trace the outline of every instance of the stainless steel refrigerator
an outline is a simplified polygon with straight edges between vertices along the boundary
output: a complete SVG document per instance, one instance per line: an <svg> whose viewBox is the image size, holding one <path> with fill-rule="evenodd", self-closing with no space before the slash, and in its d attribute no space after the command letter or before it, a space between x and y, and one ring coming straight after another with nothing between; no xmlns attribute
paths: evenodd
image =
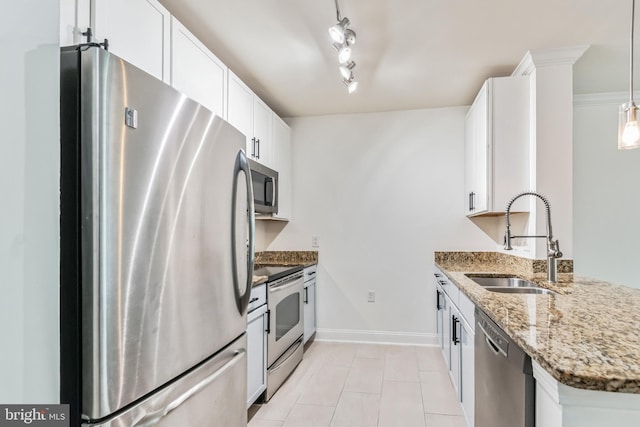
<svg viewBox="0 0 640 427"><path fill-rule="evenodd" d="M115 427L146 426L246 426L246 312L252 279L254 222L250 171L244 151L245 136L212 112L160 81L95 45L61 49L61 402L71 404L72 423Z"/></svg>

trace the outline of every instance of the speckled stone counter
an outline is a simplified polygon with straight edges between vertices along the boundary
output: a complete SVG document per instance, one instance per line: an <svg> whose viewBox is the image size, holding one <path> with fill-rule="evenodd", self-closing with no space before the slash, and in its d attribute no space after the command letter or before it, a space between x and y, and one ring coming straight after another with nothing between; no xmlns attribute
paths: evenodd
<svg viewBox="0 0 640 427"><path fill-rule="evenodd" d="M257 253L256 251L255 264L264 266L277 265L285 266L294 265L300 265L309 266L318 263L318 251L262 251Z"/></svg>
<svg viewBox="0 0 640 427"><path fill-rule="evenodd" d="M546 260L537 261L491 252L435 252L435 263L451 281L467 295L479 308L485 312L522 348L560 383L582 389L640 394L640 290L572 275L572 262L559 263L559 284L546 283ZM557 291L559 295L506 294L490 292L466 277L470 273L487 273L518 276L536 282L539 286Z"/></svg>

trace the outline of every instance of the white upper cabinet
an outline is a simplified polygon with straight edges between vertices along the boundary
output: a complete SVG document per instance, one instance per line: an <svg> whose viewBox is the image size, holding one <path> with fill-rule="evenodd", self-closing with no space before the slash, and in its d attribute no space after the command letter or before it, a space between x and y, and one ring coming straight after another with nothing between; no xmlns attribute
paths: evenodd
<svg viewBox="0 0 640 427"><path fill-rule="evenodd" d="M157 0L92 0L92 26L96 40L101 42L104 38L109 40L109 51L167 83L171 83L170 74L170 13Z"/></svg>
<svg viewBox="0 0 640 427"><path fill-rule="evenodd" d="M60 0L60 46L68 46L86 42L86 38L81 35L91 26L90 19L90 0Z"/></svg>
<svg viewBox="0 0 640 427"><path fill-rule="evenodd" d="M255 138L256 150L255 160L269 167L273 167L272 162L272 119L273 111L264 102L254 95L253 102L253 137Z"/></svg>
<svg viewBox="0 0 640 427"><path fill-rule="evenodd" d="M226 119L227 91L227 67L175 18L171 16L171 85L175 88L209 109L219 116Z"/></svg>
<svg viewBox="0 0 640 427"><path fill-rule="evenodd" d="M273 216L284 219L292 219L292 159L291 132L289 126L279 117L273 112L272 145L272 168L278 171L279 182L278 187L278 213Z"/></svg>
<svg viewBox="0 0 640 427"><path fill-rule="evenodd" d="M243 82L230 70L228 72L228 88L227 121L243 133L244 133L247 139L246 148L247 156L254 159L256 154L255 149L256 149L253 138L253 93L249 87Z"/></svg>
<svg viewBox="0 0 640 427"><path fill-rule="evenodd" d="M272 156L271 137L272 127L272 110L245 84L229 69L228 76L228 97L227 120L238 129L245 134L247 141L246 150L249 157L271 168Z"/></svg>
<svg viewBox="0 0 640 427"><path fill-rule="evenodd" d="M529 77L503 77L489 79L484 83L465 118L465 211L467 216L504 213L508 200L518 193L529 189Z"/></svg>

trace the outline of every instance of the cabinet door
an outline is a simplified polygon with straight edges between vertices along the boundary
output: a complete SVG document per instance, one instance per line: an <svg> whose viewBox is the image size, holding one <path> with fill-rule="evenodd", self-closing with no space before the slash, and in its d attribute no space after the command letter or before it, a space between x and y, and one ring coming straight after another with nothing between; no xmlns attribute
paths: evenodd
<svg viewBox="0 0 640 427"><path fill-rule="evenodd" d="M226 107L227 67L175 18L171 16L171 85L175 88L209 109L219 116L226 119Z"/></svg>
<svg viewBox="0 0 640 427"><path fill-rule="evenodd" d="M473 427L474 423L474 354L475 349L474 344L474 334L467 322L461 320L460 329L461 334L460 353L460 398L465 415L469 426Z"/></svg>
<svg viewBox="0 0 640 427"><path fill-rule="evenodd" d="M247 142L246 147L247 156L255 159L256 153L256 147L253 140L253 93L234 73L228 70L228 90L227 121L245 134Z"/></svg>
<svg viewBox="0 0 640 427"><path fill-rule="evenodd" d="M305 287L304 304L304 335L303 342L306 343L316 330L316 283L314 279L309 285Z"/></svg>
<svg viewBox="0 0 640 427"><path fill-rule="evenodd" d="M488 175L489 171L489 149L488 126L489 115L488 98L489 82L486 82L483 86L474 103L473 126L473 170L472 174L474 195L473 200L474 213L481 213L488 211L489 183Z"/></svg>
<svg viewBox="0 0 640 427"><path fill-rule="evenodd" d="M253 100L253 135L256 139L256 160L268 167L273 167L271 162L272 158L272 111L264 102L254 95Z"/></svg>
<svg viewBox="0 0 640 427"><path fill-rule="evenodd" d="M278 171L279 182L278 187L278 212L276 216L280 218L292 219L292 187L291 134L290 127L273 112L272 117L273 126L272 133L272 168Z"/></svg>
<svg viewBox="0 0 640 427"><path fill-rule="evenodd" d="M474 209L474 200L475 195L474 182L475 179L474 174L474 131L475 109L473 104L469 110L465 119L465 130L464 157L465 174L464 178L465 192L465 215L469 215L473 213Z"/></svg>
<svg viewBox="0 0 640 427"><path fill-rule="evenodd" d="M97 40L109 39L109 51L169 84L170 82L170 65L169 61L170 53L170 13L157 0L93 0L94 19L93 28Z"/></svg>
<svg viewBox="0 0 640 427"><path fill-rule="evenodd" d="M442 289L440 285L436 285L436 324L437 328L438 340L441 350L445 351L444 350L444 324L445 318L444 314L446 307L444 291Z"/></svg>
<svg viewBox="0 0 640 427"><path fill-rule="evenodd" d="M267 348L267 335L266 331L267 321L267 317L266 306L263 307L248 315L247 336L247 408L256 401L266 388Z"/></svg>
<svg viewBox="0 0 640 427"><path fill-rule="evenodd" d="M460 315L456 307L450 303L449 308L450 315L448 318L451 330L451 337L450 364L449 371L452 382L459 400L460 398L460 359L461 337L461 322Z"/></svg>
<svg viewBox="0 0 640 427"><path fill-rule="evenodd" d="M453 306L449 297L443 292L443 304L442 308L443 314L443 339L443 353L445 360L446 365L449 371L451 367L451 310Z"/></svg>
<svg viewBox="0 0 640 427"><path fill-rule="evenodd" d="M91 26L90 19L90 0L60 0L60 46L66 46L78 44L86 42L86 38L81 35L87 28Z"/></svg>

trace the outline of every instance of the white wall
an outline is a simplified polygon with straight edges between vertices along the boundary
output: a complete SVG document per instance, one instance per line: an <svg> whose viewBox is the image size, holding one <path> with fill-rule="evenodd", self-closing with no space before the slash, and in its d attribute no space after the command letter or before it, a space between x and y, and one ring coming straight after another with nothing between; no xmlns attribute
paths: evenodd
<svg viewBox="0 0 640 427"><path fill-rule="evenodd" d="M638 271L640 256L640 222L637 218L640 207L640 149L619 151L617 147L618 105L627 101L624 94L576 97L574 109L574 215L574 266L576 273L620 284L640 288L640 275Z"/></svg>
<svg viewBox="0 0 640 427"><path fill-rule="evenodd" d="M432 274L433 252L441 250L495 250L495 243L464 216L464 116L468 107L297 118L288 121L292 129L293 153L293 221L287 225L276 223L260 224L265 233L264 248L271 250L311 250L311 235L319 235L318 311L319 337L408 342L430 342L435 332L435 291ZM376 303L367 303L367 290L376 291Z"/></svg>
<svg viewBox="0 0 640 427"><path fill-rule="evenodd" d="M2 342L0 353L0 403L59 403L59 149L59 1L43 0L22 0L5 7L0 19L0 55L2 62L0 77L0 159L2 207L0 211L0 335Z"/></svg>

